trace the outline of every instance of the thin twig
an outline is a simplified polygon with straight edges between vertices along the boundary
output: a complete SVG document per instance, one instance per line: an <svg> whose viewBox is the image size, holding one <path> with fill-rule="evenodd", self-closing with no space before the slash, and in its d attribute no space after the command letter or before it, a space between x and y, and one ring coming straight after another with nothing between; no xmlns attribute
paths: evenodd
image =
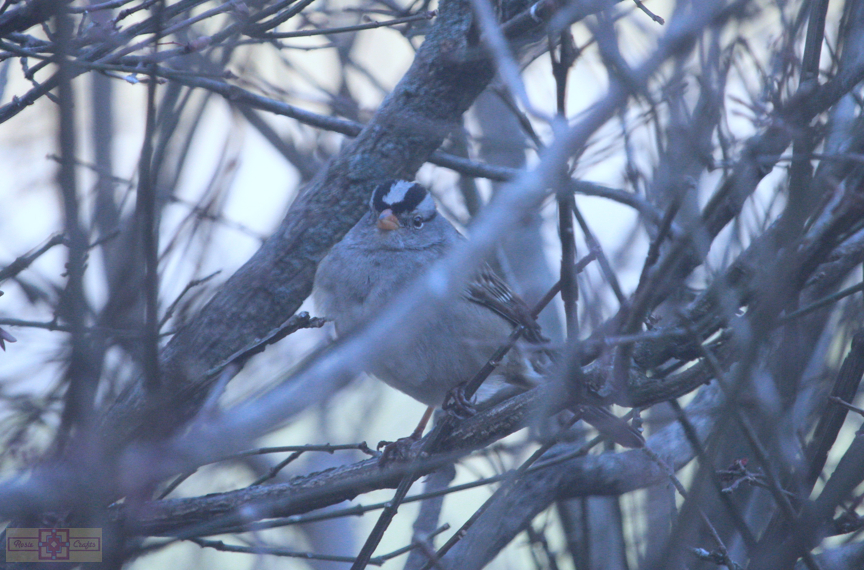
<svg viewBox="0 0 864 570"><path fill-rule="evenodd" d="M512 57L504 32L498 23L491 4L490 0L471 0L477 23L482 32L482 39L494 56L496 62L499 75L515 98L519 100L527 111L536 117L551 124L552 118L539 110L532 104L523 83L519 67Z"/></svg>
<svg viewBox="0 0 864 570"><path fill-rule="evenodd" d="M242 452L214 460L210 463L215 463L274 453L290 452L298 454L304 452L322 452L333 453L340 450L359 450L368 455L374 456L378 455L370 449L365 442L355 444L311 444L296 446L286 446L266 447L258 448ZM163 499L178 486L189 477L198 471L198 469L181 474L158 496L158 499ZM260 484L260 481L250 485Z"/></svg>
<svg viewBox="0 0 864 570"><path fill-rule="evenodd" d="M332 454L336 451L347 450L358 450L367 455L374 456L378 455L370 449L364 441L359 443L343 444L310 444L291 446L279 446L258 448L242 452L228 456L218 461L221 461L274 453L295 452L323 452Z"/></svg>
<svg viewBox="0 0 864 570"><path fill-rule="evenodd" d="M69 12L75 14L85 14L97 11L106 10L120 7L134 0L111 0L109 1L97 4L92 4L85 6L70 6L68 9Z"/></svg>
<svg viewBox="0 0 864 570"><path fill-rule="evenodd" d="M647 8L641 0L634 0L635 4L641 11L647 15L656 23L663 25L665 24L665 20L660 16L655 14Z"/></svg>
<svg viewBox="0 0 864 570"><path fill-rule="evenodd" d="M612 289L620 306L626 306L628 301L620 285L616 275L607 257L604 252L600 243L596 238L578 207L574 205L574 209L573 213L579 225L590 251L594 254L598 261L601 270L607 282Z"/></svg>
<svg viewBox="0 0 864 570"><path fill-rule="evenodd" d="M226 552L246 553L260 555L260 554L303 559L308 560L317 560L334 562L353 563L356 559L351 557L300 552L278 547L260 546L247 546L226 544L222 541L217 541L197 538L186 539L200 546ZM413 544L398 549L390 553L369 559L368 563L377 566L383 565L386 561L402 555L417 547L417 545ZM449 525L446 524L434 531L433 536L449 529Z"/></svg>
<svg viewBox="0 0 864 570"><path fill-rule="evenodd" d="M808 314L827 306L853 294L864 290L864 282L862 282L820 299L800 309L778 318L778 324L784 324L800 317Z"/></svg>
<svg viewBox="0 0 864 570"><path fill-rule="evenodd" d="M158 325L158 329L161 330L172 316L183 297L193 288L205 283L220 273L222 270L218 270L203 278L191 280L184 288L174 301L169 306Z"/></svg>
<svg viewBox="0 0 864 570"><path fill-rule="evenodd" d="M855 406L838 397L834 396L829 396L828 400L833 403L841 406L863 417L864 417L864 409Z"/></svg>
<svg viewBox="0 0 864 570"><path fill-rule="evenodd" d="M558 209L559 235L562 251L560 266L561 295L564 306L567 338L571 339L579 336L578 305L578 282L576 278L575 265L577 251L576 247L573 217L576 207L574 194L565 187L568 177L566 164L561 167L561 183L556 194ZM557 58L555 48L550 37L550 54L557 95L557 117L560 122L566 122L566 87L570 69L576 59L575 45L569 29L560 33L560 48Z"/></svg>
<svg viewBox="0 0 864 570"><path fill-rule="evenodd" d="M178 475L171 483L169 483L166 487L157 497L157 500L161 500L168 496L172 492L181 484L186 480L197 472L197 469Z"/></svg>
<svg viewBox="0 0 864 570"><path fill-rule="evenodd" d="M65 239L64 234L55 234L42 246L32 253L21 256L17 258L8 265L0 269L0 282L13 277L28 267L37 259L49 250L55 246L64 243Z"/></svg>
<svg viewBox="0 0 864 570"><path fill-rule="evenodd" d="M263 35L267 38L278 39L283 39L301 37L308 37L320 35L328 35L352 32L370 29L393 26L405 23L429 20L437 16L437 10L432 10L424 13L410 16L383 21L374 21L362 24L339 27L310 30L301 30L289 32L269 32Z"/></svg>
<svg viewBox="0 0 864 570"><path fill-rule="evenodd" d="M267 333L263 338L255 340L233 354L219 364L207 371L206 376L214 376L219 373L230 364L235 363L245 364L252 356L263 351L266 347L279 341L302 328L320 328L326 323L326 319L310 316L306 311L295 314L283 324Z"/></svg>
<svg viewBox="0 0 864 570"><path fill-rule="evenodd" d="M159 293L158 238L159 225L156 213L156 177L158 173L153 171L154 166L153 153L153 140L156 135L156 63L149 66L151 81L148 85L147 94L145 130L143 146L139 160L139 183L136 195L135 220L140 239L141 249L141 259L144 277L143 289L145 310L143 352L144 383L146 390L153 392L161 386L159 355L159 335L158 298ZM157 42L154 50L158 52L158 41L162 36L163 26L164 0L158 0L152 13L156 24L156 32L152 37L152 41Z"/></svg>
<svg viewBox="0 0 864 570"><path fill-rule="evenodd" d="M264 475L252 482L249 486L257 486L273 478L285 467L297 459L302 455L303 451L296 451L275 465Z"/></svg>
<svg viewBox="0 0 864 570"><path fill-rule="evenodd" d="M137 12L148 8L160 0L145 0L140 4L131 8L120 11L113 21L114 25L120 22L120 21Z"/></svg>
<svg viewBox="0 0 864 570"><path fill-rule="evenodd" d="M73 55L73 28L71 16L65 11L65 6L59 3L52 12L56 34L55 39L58 61L59 149L63 157L57 178L62 196L65 232L68 241L66 270L67 282L58 311L69 324L71 336L71 350L65 374L68 383L58 436L58 449L62 449L71 436L71 430L76 428L86 434L95 419L93 412L99 379L92 366L92 350L89 340L85 338L86 316L89 310L84 285L87 249L87 237L80 220L80 200L78 195L75 166L72 158L77 147L75 118L74 71L70 62Z"/></svg>

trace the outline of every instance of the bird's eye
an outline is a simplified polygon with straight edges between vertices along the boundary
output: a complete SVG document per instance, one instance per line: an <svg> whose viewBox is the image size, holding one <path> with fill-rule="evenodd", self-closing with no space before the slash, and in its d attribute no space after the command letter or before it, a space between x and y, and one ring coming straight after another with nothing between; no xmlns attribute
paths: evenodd
<svg viewBox="0 0 864 570"><path fill-rule="evenodd" d="M422 228L424 224L424 219L420 216L415 216L412 221L414 228L418 229Z"/></svg>

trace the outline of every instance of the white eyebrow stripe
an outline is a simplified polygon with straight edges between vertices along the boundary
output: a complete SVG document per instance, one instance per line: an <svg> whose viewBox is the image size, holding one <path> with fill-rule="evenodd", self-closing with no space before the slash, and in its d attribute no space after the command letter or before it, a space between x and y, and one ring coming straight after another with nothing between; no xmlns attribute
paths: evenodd
<svg viewBox="0 0 864 570"><path fill-rule="evenodd" d="M381 199L385 204L392 205L396 204L402 201L408 191L415 183L410 181L399 180L391 186L390 191Z"/></svg>

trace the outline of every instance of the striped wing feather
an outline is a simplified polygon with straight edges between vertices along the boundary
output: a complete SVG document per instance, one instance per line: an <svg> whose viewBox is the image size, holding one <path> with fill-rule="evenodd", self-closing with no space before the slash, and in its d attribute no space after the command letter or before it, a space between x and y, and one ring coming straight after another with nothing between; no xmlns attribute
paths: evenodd
<svg viewBox="0 0 864 570"><path fill-rule="evenodd" d="M526 303L516 294L509 287L488 265L484 265L477 277L468 284L464 296L469 300L485 307L495 312L515 326L522 325L526 327L522 337L530 342L539 344L549 342L542 334L541 328L532 315Z"/></svg>

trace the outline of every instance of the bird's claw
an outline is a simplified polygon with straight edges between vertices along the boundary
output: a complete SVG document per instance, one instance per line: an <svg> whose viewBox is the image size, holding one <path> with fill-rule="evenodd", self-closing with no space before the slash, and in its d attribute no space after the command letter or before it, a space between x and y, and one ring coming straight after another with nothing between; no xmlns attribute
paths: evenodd
<svg viewBox="0 0 864 570"><path fill-rule="evenodd" d="M381 452L378 458L378 463L381 468L385 467L392 462L403 462L411 460L416 456L416 452L412 448L415 443L419 440L419 436L413 435L400 438L393 442L387 441L380 441L376 447Z"/></svg>
<svg viewBox="0 0 864 570"><path fill-rule="evenodd" d="M448 392L442 405L442 409L460 419L465 419L473 416L476 412L476 408L470 399L466 396L465 391L466 385L463 383L456 386Z"/></svg>

